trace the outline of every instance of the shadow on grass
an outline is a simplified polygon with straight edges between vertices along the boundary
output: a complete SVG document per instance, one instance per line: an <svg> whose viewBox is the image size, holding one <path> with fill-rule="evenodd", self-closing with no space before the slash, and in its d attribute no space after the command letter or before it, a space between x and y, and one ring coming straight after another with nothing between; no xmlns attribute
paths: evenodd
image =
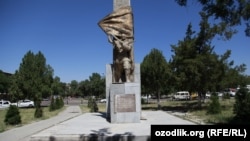
<svg viewBox="0 0 250 141"><path fill-rule="evenodd" d="M249 127L250 123L249 119L242 119L235 117L234 117L230 120L229 120L227 124L238 125L248 125Z"/></svg>

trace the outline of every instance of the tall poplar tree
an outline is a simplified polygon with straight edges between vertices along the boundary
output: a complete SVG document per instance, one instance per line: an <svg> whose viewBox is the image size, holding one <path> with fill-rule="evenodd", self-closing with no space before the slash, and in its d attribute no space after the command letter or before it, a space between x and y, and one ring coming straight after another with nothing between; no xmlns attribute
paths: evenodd
<svg viewBox="0 0 250 141"><path fill-rule="evenodd" d="M148 55L145 56L142 63L141 64L141 82L143 90L153 94L157 97L158 108L159 110L161 106L160 103L160 97L162 93L163 92L167 89L165 88L170 88L168 81L168 80L170 77L170 70L167 62L164 56L161 51L155 48L153 48Z"/></svg>
<svg viewBox="0 0 250 141"><path fill-rule="evenodd" d="M12 88L11 86L12 96L16 99L30 99L34 101L36 109L35 114L34 116L38 118L43 116L41 106L42 95L44 94L51 93L51 85L53 81L53 68L46 64L46 59L42 53L40 51L36 54L30 51L28 51L24 56L18 70L16 72L15 71Z"/></svg>

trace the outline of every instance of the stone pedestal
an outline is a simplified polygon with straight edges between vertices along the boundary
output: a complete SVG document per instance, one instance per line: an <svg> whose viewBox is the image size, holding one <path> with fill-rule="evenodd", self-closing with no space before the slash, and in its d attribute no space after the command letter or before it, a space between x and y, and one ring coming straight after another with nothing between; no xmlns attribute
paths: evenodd
<svg viewBox="0 0 250 141"><path fill-rule="evenodd" d="M135 64L134 77L135 82L127 83L112 83L112 65L108 64L107 66L106 64L106 94L107 102L106 104L107 120L111 122L112 123L136 123L140 122L141 114L141 93L140 72L140 66L139 64Z"/></svg>

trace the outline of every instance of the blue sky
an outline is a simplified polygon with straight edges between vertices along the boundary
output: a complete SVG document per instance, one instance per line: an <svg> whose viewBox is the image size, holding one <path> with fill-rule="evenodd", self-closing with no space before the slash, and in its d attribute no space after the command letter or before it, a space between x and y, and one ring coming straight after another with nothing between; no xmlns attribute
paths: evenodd
<svg viewBox="0 0 250 141"><path fill-rule="evenodd" d="M35 53L41 51L46 58L47 63L54 69L54 76L59 76L62 82L70 82L73 80L81 81L89 78L94 72L105 76L105 65L112 62L112 45L108 42L105 34L97 24L102 18L113 11L113 0L0 0L0 69L6 72L13 73L18 69L24 55L30 50ZM201 7L195 0L190 3L188 7L181 7L173 0L131 0L134 17L134 32L135 36L134 49L135 63L141 63L144 57L149 53L152 48L156 48L162 51L167 61L170 59L172 54L170 45L178 43L178 40L182 40L185 34L188 23L192 23L194 30L198 30L198 26L200 17L197 12ZM250 65L250 46L249 48L250 38L245 36L244 30L245 25L237 27L240 32L229 41L223 41L215 39L212 44L215 46L215 50L218 54L222 54L228 49L232 50L232 54L229 60L234 60L235 65L246 64L248 68ZM250 75L250 69L247 68L246 74Z"/></svg>

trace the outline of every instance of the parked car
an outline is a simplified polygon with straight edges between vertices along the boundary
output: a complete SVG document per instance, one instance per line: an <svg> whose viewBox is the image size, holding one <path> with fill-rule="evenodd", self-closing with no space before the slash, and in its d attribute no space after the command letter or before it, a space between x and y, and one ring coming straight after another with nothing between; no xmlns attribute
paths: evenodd
<svg viewBox="0 0 250 141"><path fill-rule="evenodd" d="M147 100L147 99L151 99L151 95L144 95L142 96L141 97L141 98Z"/></svg>
<svg viewBox="0 0 250 141"><path fill-rule="evenodd" d="M215 92L215 93L218 97L222 97L223 95L223 93L221 92ZM207 92L206 94L206 98L210 99L208 98L210 98L212 93L211 92Z"/></svg>
<svg viewBox="0 0 250 141"><path fill-rule="evenodd" d="M198 93L194 92L190 94L190 100L193 100L198 99L199 95L198 97Z"/></svg>
<svg viewBox="0 0 250 141"><path fill-rule="evenodd" d="M205 97L205 98L209 99L211 97L211 93L210 92L206 92Z"/></svg>
<svg viewBox="0 0 250 141"><path fill-rule="evenodd" d="M12 103L12 105L16 105L18 107L23 108L34 107L34 101L33 101L26 99L25 100L21 100L16 103Z"/></svg>
<svg viewBox="0 0 250 141"><path fill-rule="evenodd" d="M0 102L0 106L1 110L3 108L8 108L11 104L11 102L10 101L2 100Z"/></svg>
<svg viewBox="0 0 250 141"><path fill-rule="evenodd" d="M223 93L221 92L217 92L215 93L219 96L217 97L222 97L223 95Z"/></svg>
<svg viewBox="0 0 250 141"><path fill-rule="evenodd" d="M229 89L225 89L224 92L224 93L228 93L231 97L234 97L236 93L237 89L231 88L227 88Z"/></svg>
<svg viewBox="0 0 250 141"><path fill-rule="evenodd" d="M102 103L106 103L106 99L101 99L100 102Z"/></svg>
<svg viewBox="0 0 250 141"><path fill-rule="evenodd" d="M190 93L187 91L181 91L177 92L177 93L173 95L173 100L190 100Z"/></svg>

